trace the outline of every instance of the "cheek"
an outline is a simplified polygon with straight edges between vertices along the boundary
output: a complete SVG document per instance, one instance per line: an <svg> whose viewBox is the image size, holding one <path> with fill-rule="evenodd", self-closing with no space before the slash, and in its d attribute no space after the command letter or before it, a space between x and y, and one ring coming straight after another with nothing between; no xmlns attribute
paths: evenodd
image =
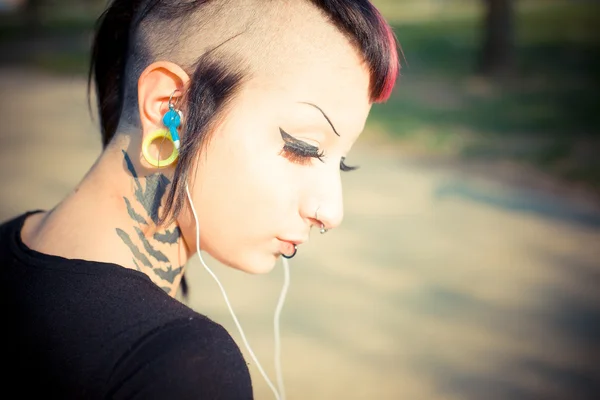
<svg viewBox="0 0 600 400"><path fill-rule="evenodd" d="M239 135L234 136L235 140L225 135L214 141L205 156L199 157L203 160L199 168L197 178L198 182L193 189L194 203L199 217L201 237L201 248L221 263L251 273L267 273L275 266L280 245L276 238L287 232L286 226L297 214L297 193L294 188L294 180L289 171L289 162L278 154L281 149L267 140L262 140L254 135L256 140L239 140ZM246 132L249 138L254 132ZM195 230L192 226L191 232L195 235Z"/></svg>
<svg viewBox="0 0 600 400"><path fill-rule="evenodd" d="M201 228L203 232L203 239L208 245L225 249L235 241L237 246L242 246L246 243L256 245L258 241L267 240L280 233L278 225L290 217L289 213L293 209L295 193L289 186L293 181L286 166L287 161L279 155L282 146L272 139L272 135L248 129L244 131L231 129L214 138L206 150L206 155L201 155L196 184L193 189L194 202L201 218Z"/></svg>

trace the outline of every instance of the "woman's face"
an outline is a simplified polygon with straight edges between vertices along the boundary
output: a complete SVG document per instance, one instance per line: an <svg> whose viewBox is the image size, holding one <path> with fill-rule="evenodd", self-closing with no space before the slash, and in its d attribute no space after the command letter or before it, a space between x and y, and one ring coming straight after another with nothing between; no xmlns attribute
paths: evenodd
<svg viewBox="0 0 600 400"><path fill-rule="evenodd" d="M340 162L348 153L364 127L370 109L369 92L369 74L354 50L348 45L334 54L330 51L318 58L312 53L304 59L296 59L273 73L265 73L245 83L222 123L214 132L199 158L196 176L189 185L198 218L202 249L224 264L252 273L263 273L271 270L280 255L293 253L293 244L298 244L298 252L302 251L301 243L308 241L311 225L320 228L321 221L329 229L337 227L343 219L342 188L340 178ZM191 249L195 248L195 222L188 211L180 222L184 237Z"/></svg>

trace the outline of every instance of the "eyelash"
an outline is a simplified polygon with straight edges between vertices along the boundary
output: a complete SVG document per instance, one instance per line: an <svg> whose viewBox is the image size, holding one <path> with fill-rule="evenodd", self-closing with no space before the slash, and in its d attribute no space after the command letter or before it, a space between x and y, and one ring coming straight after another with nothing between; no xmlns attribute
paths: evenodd
<svg viewBox="0 0 600 400"><path fill-rule="evenodd" d="M323 151L319 151L318 148L309 145L300 140L293 138L280 128L280 132L285 143L281 153L292 162L301 165L309 165L314 157L315 158L322 162L325 155ZM340 161L340 170L344 172L354 171L359 168L356 166L349 166L345 164L345 157L342 157ZM311 148L302 148L305 146L309 147ZM299 146L294 146L295 143Z"/></svg>
<svg viewBox="0 0 600 400"><path fill-rule="evenodd" d="M282 150L282 154L292 162L297 164L304 165L309 165L313 159L317 159L323 163L324 152L316 150L312 150L300 148L286 143Z"/></svg>

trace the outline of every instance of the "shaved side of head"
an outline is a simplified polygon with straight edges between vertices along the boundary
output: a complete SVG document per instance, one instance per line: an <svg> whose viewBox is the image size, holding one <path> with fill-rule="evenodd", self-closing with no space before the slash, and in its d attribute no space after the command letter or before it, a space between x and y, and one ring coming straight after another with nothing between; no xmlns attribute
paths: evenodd
<svg viewBox="0 0 600 400"><path fill-rule="evenodd" d="M107 146L118 131L125 134L140 134L140 121L138 99L138 82L143 71L156 61L168 61L181 67L189 77L181 106L186 115L182 130L181 149L163 215L175 219L182 208L185 195L184 184L194 162L215 125L227 111L227 107L245 84L277 85L277 78L293 74L304 74L305 70L315 73L315 64L326 62L341 73L352 60L359 59L370 79L368 93L371 102L383 102L390 96L399 72L397 44L393 31L369 0L114 0L99 20L93 47L89 81L95 83L103 145Z"/></svg>
<svg viewBox="0 0 600 400"><path fill-rule="evenodd" d="M189 75L193 75L199 61L209 59L220 63L230 71L244 77L244 81L259 77L264 79L286 73L287 65L302 63L316 63L326 57L339 58L341 53L353 52L359 54L348 38L328 20L324 12L307 0L212 0L192 11L166 19L161 15L151 15L140 23L132 44L125 74L125 97L122 122L137 128L137 82L142 71L153 62L167 60L175 63L182 67Z"/></svg>

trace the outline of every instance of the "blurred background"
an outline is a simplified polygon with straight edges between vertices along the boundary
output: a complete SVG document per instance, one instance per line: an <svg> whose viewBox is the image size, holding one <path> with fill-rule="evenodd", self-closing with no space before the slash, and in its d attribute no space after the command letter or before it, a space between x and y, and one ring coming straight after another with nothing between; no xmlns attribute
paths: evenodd
<svg viewBox="0 0 600 400"><path fill-rule="evenodd" d="M284 376L289 399L600 399L600 223L599 0L379 0L374 2L393 26L403 51L401 79L389 103L374 106L366 131L347 160L361 169L343 176L347 217L340 228L323 236L317 234L292 262L292 280L281 323ZM107 2L87 0L0 0L0 171L0 216L3 220L30 209L51 208L83 177L101 151L97 122L87 107L86 84L91 28ZM274 380L272 317L284 276L280 267L267 276L247 276L209 261L222 280L256 355ZM189 265L190 306L227 327L242 348L241 341L215 283L195 260ZM258 400L273 398L247 354Z"/></svg>

